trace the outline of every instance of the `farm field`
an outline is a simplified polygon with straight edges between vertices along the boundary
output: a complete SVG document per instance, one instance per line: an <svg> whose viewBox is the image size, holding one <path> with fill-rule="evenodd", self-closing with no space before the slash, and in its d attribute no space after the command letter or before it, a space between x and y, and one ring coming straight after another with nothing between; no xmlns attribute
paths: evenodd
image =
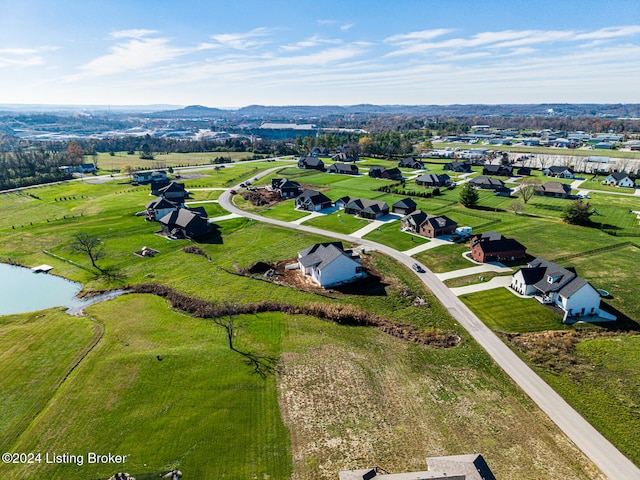
<svg viewBox="0 0 640 480"><path fill-rule="evenodd" d="M78 449L89 433L81 431L81 412L95 416L96 448L124 445L143 456L155 446L159 460L150 471L184 464L203 478L220 478L215 459L226 455L224 442L209 437L214 434L226 439L235 428L227 417L252 426L253 415L261 415L255 431L261 440L250 446L246 438L226 443L252 460L251 472L231 453L227 478L266 474L273 478L309 478L310 472L320 472L317 478L335 478L337 469L374 463L394 471L420 469L426 453L481 450L500 478L539 478L548 467L551 478L598 478L590 465L548 424L464 331L462 344L452 349L418 346L368 328L335 325L308 317L267 314L243 317L239 346L279 357L282 373L262 381L226 347L223 332L208 321L194 319L168 308L165 302L150 296L129 295L89 308L89 316L104 324L104 338L60 388L85 409L74 413L52 381L36 380L41 402L52 398L43 417L18 439L25 448L41 445L61 423L57 415L70 414L69 431L78 431ZM328 238L295 232L243 219L218 221L218 234L198 245L212 260L181 251L192 242L168 240L155 234L159 226L132 215L150 201L148 190L117 180L100 185L77 182L0 195L0 207L8 218L0 226L0 260L10 259L26 265L51 264L55 273L84 283L86 291L149 282L171 286L183 293L212 302L280 301L298 305L320 302L336 305L348 304L421 329L458 330L451 318L408 270L378 255L367 255L365 260L383 274L383 290L374 295L324 296L237 274L257 261L275 262L295 257L299 250ZM592 197L604 229L564 225L556 207L566 201L543 198L521 216L505 211L511 199L481 194L480 209L468 210L457 204L459 192L454 189L432 199L415 198L422 209L445 214L477 231L494 229L527 245L528 253L577 267L578 274L613 293L608 303L636 321L638 317L636 271L640 263L633 215L628 214L631 198L602 194ZM479 316L495 329L525 334L563 329L541 311L511 296L500 314L491 299L477 300ZM384 183L365 177L350 178L288 168L276 174L338 192L393 202L397 196L371 190ZM230 187L275 164L240 164L186 180L187 188ZM146 445L141 441L144 422L153 412L183 408L192 413L204 407L213 417L188 433L176 414L149 420L149 428L181 432L179 439L164 433ZM82 230L102 238L108 255L99 263L116 274L109 278L97 275L86 258L70 250L71 235ZM474 266L461 256L469 247L463 244L449 244L418 254L416 258L437 272ZM61 348L59 365L50 365L54 379L92 339L92 324L78 321L80 338ZM310 220L307 224L350 234L369 223L351 216L333 214ZM415 246L395 221L366 236L403 250ZM198 385L199 393L157 394L165 377L155 372L156 363L164 367L168 357L180 364L165 379L183 388L188 381ZM82 372L133 372L130 385L117 374L113 379L121 388L106 392L92 385ZM136 430L129 441L110 430L115 413L137 401L139 419L123 415L123 426ZM572 404L578 391L563 385L571 371L561 370L553 381ZM274 218L291 219L296 212L287 201L266 212ZM248 411L220 410L219 403L249 391L247 400L238 400L238 407ZM634 449L634 431L623 430L613 442ZM506 317L521 308L533 321L534 329ZM113 397L113 408L98 415L88 405ZM429 308L416 307L402 291L428 298ZM153 259L132 255L144 245L161 252ZM199 448L210 448L217 453L208 461L195 462ZM37 328L39 320L27 314L10 320ZM605 432L618 417L600 417L598 427ZM634 411L630 401L615 397L616 409ZM222 210L216 203L203 204L212 217ZM197 192L199 201L218 198L216 193ZM322 411L319 405L342 405L344 409ZM358 395L368 384L377 395ZM27 404L24 419L38 407ZM408 431L415 432L415 443L406 441ZM132 337L124 349L123 331ZM180 371L195 362L194 373ZM45 319L67 315L45 312ZM177 449L185 454L177 460L171 456ZM17 357L6 357L12 365L21 362ZM633 365L633 347L626 358ZM6 478L22 478L14 471Z"/></svg>

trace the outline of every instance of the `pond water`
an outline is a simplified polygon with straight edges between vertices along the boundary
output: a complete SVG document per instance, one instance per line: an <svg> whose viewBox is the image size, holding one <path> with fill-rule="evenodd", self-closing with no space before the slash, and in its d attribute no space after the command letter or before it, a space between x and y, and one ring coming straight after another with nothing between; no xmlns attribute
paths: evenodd
<svg viewBox="0 0 640 480"><path fill-rule="evenodd" d="M65 306L77 311L90 303L76 297L82 287L81 283L72 282L57 276L45 273L35 273L26 268L0 263L0 315L21 313L40 310L58 306Z"/></svg>

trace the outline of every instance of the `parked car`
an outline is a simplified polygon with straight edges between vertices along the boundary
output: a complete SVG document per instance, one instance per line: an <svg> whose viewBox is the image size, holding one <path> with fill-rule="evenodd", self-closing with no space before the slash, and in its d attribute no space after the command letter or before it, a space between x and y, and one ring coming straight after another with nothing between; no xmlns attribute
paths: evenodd
<svg viewBox="0 0 640 480"><path fill-rule="evenodd" d="M451 242L458 243L463 241L464 240L462 236L457 234L453 234L449 237L449 241Z"/></svg>
<svg viewBox="0 0 640 480"><path fill-rule="evenodd" d="M424 271L424 270L419 264L415 263L412 266L412 267L415 271L419 273L423 273Z"/></svg>
<svg viewBox="0 0 640 480"><path fill-rule="evenodd" d="M238 192L234 189L231 189L230 192L230 194L234 195L235 194Z"/></svg>

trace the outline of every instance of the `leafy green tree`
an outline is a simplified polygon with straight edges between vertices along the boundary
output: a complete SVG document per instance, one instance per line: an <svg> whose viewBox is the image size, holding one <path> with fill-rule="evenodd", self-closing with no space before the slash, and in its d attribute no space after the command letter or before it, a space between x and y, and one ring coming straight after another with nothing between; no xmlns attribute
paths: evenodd
<svg viewBox="0 0 640 480"><path fill-rule="evenodd" d="M578 199L567 206L562 215L563 220L567 223L575 225L586 225L591 224L590 217L595 211L595 209L592 210L590 204L580 199Z"/></svg>
<svg viewBox="0 0 640 480"><path fill-rule="evenodd" d="M460 193L460 203L464 206L468 208L472 208L476 206L479 199L479 195L475 188L468 182L464 184Z"/></svg>

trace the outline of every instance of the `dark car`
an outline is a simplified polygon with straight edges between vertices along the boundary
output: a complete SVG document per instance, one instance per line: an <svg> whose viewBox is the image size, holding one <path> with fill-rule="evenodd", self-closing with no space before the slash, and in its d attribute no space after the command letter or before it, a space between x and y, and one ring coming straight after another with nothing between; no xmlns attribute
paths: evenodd
<svg viewBox="0 0 640 480"><path fill-rule="evenodd" d="M419 264L415 263L412 266L412 267L415 271L419 273L423 273L424 271L424 270Z"/></svg>

